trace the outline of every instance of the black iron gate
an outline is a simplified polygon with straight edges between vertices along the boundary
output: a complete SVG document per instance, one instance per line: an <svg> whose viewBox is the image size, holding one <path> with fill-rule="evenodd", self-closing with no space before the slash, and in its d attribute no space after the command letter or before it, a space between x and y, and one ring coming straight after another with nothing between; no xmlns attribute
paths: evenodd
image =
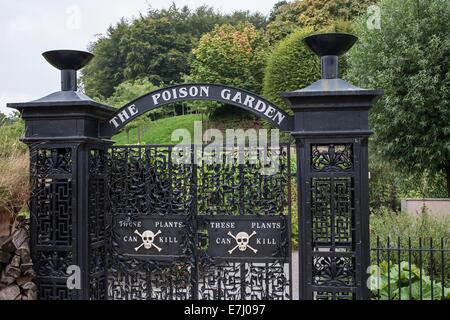
<svg viewBox="0 0 450 320"><path fill-rule="evenodd" d="M109 191L108 230L110 237L108 263L108 299L155 299L160 300L175 299L262 300L277 299L292 299L291 244L290 147L284 144L277 148L232 150L191 146L181 148L169 145L113 146L109 154ZM183 161L175 161L173 155L182 156Z"/></svg>
<svg viewBox="0 0 450 320"><path fill-rule="evenodd" d="M174 163L171 156L181 152L192 160L205 154L205 149L189 145L183 153L172 146L133 146L109 148L114 135L136 118L154 109L182 101L209 100L230 104L252 113L290 135L295 140L299 243L298 289L299 299L370 299L367 285L369 258L368 158L368 111L384 92L359 88L338 78L338 56L348 51L357 39L352 35L339 33L309 35L304 41L321 59L323 78L305 88L279 94L288 101L292 115L257 94L221 84L202 83L180 84L156 90L128 103L119 110L96 102L83 94L77 93L76 71L86 65L93 57L90 53L70 50L44 52L45 59L61 70L61 91L31 102L7 104L19 111L26 124L24 142L29 145L32 187L31 202L31 247L40 299L157 299L291 299L290 208L290 171L289 146L282 146L276 158L280 169L273 175L262 175L261 149L255 155L254 150L244 150L227 163L217 161L201 164L194 162ZM219 158L229 153L206 150ZM109 166L105 165L108 152ZM105 217L108 228L105 233Z"/></svg>

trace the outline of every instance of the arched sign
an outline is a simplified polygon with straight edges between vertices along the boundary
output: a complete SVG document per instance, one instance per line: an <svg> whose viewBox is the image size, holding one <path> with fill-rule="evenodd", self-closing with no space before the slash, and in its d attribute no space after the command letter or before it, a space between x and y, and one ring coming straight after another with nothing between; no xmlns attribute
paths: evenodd
<svg viewBox="0 0 450 320"><path fill-rule="evenodd" d="M292 130L293 118L279 107L259 96L248 91L218 84L198 84L187 84L177 85L160 89L145 95L127 104L116 112L108 122L104 126L102 130L102 136L110 137L115 134L129 122L141 115L147 112L162 106L177 102L191 100L213 100L236 106L249 111L263 118L281 130L288 131Z"/></svg>

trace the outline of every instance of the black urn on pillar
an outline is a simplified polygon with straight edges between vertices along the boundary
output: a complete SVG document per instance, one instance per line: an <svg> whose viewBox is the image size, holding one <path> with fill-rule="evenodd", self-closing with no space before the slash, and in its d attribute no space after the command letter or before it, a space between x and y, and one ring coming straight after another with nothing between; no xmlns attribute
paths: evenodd
<svg viewBox="0 0 450 320"><path fill-rule="evenodd" d="M81 69L87 65L94 57L91 53L82 51L70 50L54 50L52 51L47 51L42 54L49 64L62 71L61 72L61 91L77 91L77 71Z"/></svg>

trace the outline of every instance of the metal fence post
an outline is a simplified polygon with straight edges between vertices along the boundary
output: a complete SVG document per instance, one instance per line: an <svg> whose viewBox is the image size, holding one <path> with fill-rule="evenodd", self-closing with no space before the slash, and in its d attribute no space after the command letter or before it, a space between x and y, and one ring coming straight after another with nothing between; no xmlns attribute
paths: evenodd
<svg viewBox="0 0 450 320"><path fill-rule="evenodd" d="M304 89L280 94L289 102L294 115L294 129L291 135L296 139L297 153L297 166L299 225L299 259L300 299L369 299L369 292L366 284L370 253L369 242L368 181L368 155L367 146L368 138L371 133L368 126L368 113L370 108L382 94L382 90L367 90L356 87L343 80L338 78L338 57L350 49L357 40L353 35L338 33L311 35L303 40L322 60L322 79Z"/></svg>
<svg viewBox="0 0 450 320"><path fill-rule="evenodd" d="M24 103L10 103L8 107L18 109L25 122L26 132L23 142L30 147L30 164L32 193L30 209L31 217L31 250L35 269L37 274L38 294L39 299L53 300L58 299L88 299L105 298L106 291L105 211L106 153L111 141L99 138L99 126L114 113L115 109L95 102L85 95L77 91L76 70L81 69L92 59L92 55L85 52L64 50L45 52L44 56L50 64L61 70L61 84L62 90L35 101Z"/></svg>

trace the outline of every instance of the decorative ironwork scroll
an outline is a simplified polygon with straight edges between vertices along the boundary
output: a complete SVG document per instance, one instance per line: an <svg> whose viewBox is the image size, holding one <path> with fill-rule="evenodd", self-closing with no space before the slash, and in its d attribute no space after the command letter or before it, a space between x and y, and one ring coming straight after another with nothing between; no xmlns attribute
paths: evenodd
<svg viewBox="0 0 450 320"><path fill-rule="evenodd" d="M275 150L208 150L202 147L190 146L177 149L172 146L146 146L114 147L110 150L108 166L109 170L109 248L108 295L110 299L291 299L290 208L290 178L289 147L285 145ZM189 160L203 158L204 162L193 161L181 162L174 160L174 153L186 155ZM244 250L252 250L254 256L241 255ZM271 161L263 161L263 154L272 156ZM210 223L215 223L216 229L208 227ZM273 175L264 174L274 169Z"/></svg>
<svg viewBox="0 0 450 320"><path fill-rule="evenodd" d="M353 166L352 157L352 148L350 144L340 144L316 145L316 144L311 146L312 150L312 156L311 161L313 170L316 171L332 172L333 171L346 171L351 170Z"/></svg>

